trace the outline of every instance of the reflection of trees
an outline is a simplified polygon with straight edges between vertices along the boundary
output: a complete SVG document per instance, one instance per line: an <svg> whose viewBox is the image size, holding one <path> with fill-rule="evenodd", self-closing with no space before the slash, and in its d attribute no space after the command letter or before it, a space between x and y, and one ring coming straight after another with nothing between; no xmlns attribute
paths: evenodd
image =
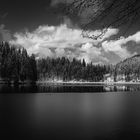
<svg viewBox="0 0 140 140"><path fill-rule="evenodd" d="M70 93L96 93L113 92L126 92L130 91L131 93L135 92L140 91L140 86L138 85L114 85L108 86L110 85L102 86L104 85L91 86L73 85L56 85L52 84L38 85L16 85L0 84L0 93L50 93L52 95L56 93L67 93L67 96ZM57 94L58 96L60 95L58 94Z"/></svg>
<svg viewBox="0 0 140 140"><path fill-rule="evenodd" d="M84 30L84 32L83 32L86 37L91 37L89 38L97 39L98 37L102 37L106 32L109 27L119 27L125 24L127 24L128 29L139 17L140 9L140 1L138 0L73 0L70 4L66 4L66 8L64 9L67 15L73 16L75 15L81 18L81 25ZM88 32L85 32L88 27L97 25L98 23L98 27L102 28L106 28L98 35L89 35Z"/></svg>
<svg viewBox="0 0 140 140"><path fill-rule="evenodd" d="M100 92L105 92L104 87L102 86L94 86L84 85L80 85L70 84L72 85L66 84L61 85L63 84L55 84L57 85L51 84L45 84L47 85L42 85L44 86L40 85L38 87L38 92L43 93L87 93L85 92L89 93Z"/></svg>
<svg viewBox="0 0 140 140"><path fill-rule="evenodd" d="M110 86L104 86L104 90L108 92L115 92L128 91L132 91L130 92L134 91L132 92L136 91L134 92L139 91L140 91L140 86L138 85L114 85Z"/></svg>
<svg viewBox="0 0 140 140"><path fill-rule="evenodd" d="M21 85L14 85L4 84L0 84L0 93L9 93L7 94L12 93L37 93L38 91L38 90L37 86L32 84L30 85L23 85L25 84Z"/></svg>

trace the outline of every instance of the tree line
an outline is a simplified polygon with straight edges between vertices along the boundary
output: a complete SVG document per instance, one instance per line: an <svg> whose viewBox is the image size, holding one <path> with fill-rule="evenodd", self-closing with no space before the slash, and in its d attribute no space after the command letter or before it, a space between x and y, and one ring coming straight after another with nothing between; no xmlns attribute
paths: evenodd
<svg viewBox="0 0 140 140"><path fill-rule="evenodd" d="M117 75L124 75L125 77L125 81L130 81L134 79L140 79L140 55L138 55L140 54L136 55L130 58L128 58L121 62L117 64L116 65L114 71L114 75L116 79Z"/></svg>
<svg viewBox="0 0 140 140"><path fill-rule="evenodd" d="M64 57L60 58L58 58L54 59L49 57L44 59L40 59L37 61L38 69L38 76L40 80L47 80L51 79L56 80L54 79L58 80L69 81L73 80L80 81L95 81L95 82L103 80L104 74L108 73L110 70L110 66L100 65L93 65L92 63L86 64L85 60L83 59L82 61L74 58L70 61L69 59Z"/></svg>
<svg viewBox="0 0 140 140"><path fill-rule="evenodd" d="M95 81L95 82L103 80L104 74L108 73L112 70L110 66L100 65L94 65L91 63L87 64L84 59L82 60L78 60L74 58L72 59L74 60L68 60L70 59L64 57L58 58L49 58L49 57L36 60L34 55L33 53L30 57L28 54L26 50L27 49L16 47L18 46L11 46L9 43L5 42L1 42L0 45L0 78L10 82L12 81L15 82L33 81L42 80L58 80L69 81L73 80L80 81Z"/></svg>
<svg viewBox="0 0 140 140"><path fill-rule="evenodd" d="M34 55L29 56L27 53L26 49L22 48L18 48L14 46L10 46L9 43L5 42L1 42L0 45L0 77L5 80L9 82L11 81L18 82L20 81L23 82L28 80L32 81L36 81L37 79L37 67L35 57Z"/></svg>

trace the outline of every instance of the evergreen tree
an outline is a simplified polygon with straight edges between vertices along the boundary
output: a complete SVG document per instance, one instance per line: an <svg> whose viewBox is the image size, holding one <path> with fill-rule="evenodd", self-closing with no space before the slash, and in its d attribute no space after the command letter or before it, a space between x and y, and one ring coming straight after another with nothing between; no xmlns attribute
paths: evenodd
<svg viewBox="0 0 140 140"><path fill-rule="evenodd" d="M30 58L29 67L29 79L33 81L37 81L37 67L36 63L35 56L32 54Z"/></svg>
<svg viewBox="0 0 140 140"><path fill-rule="evenodd" d="M10 46L7 42L1 42L0 45L0 77L10 82L11 81L13 81L17 83L20 81L30 80L35 81L37 80L37 72L35 56L33 54L30 58L29 55L27 53L26 49L23 48L22 50L14 46Z"/></svg>

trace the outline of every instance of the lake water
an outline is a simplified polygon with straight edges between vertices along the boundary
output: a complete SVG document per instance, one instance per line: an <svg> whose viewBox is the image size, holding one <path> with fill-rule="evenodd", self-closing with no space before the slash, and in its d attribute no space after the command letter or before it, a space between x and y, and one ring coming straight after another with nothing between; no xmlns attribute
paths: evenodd
<svg viewBox="0 0 140 140"><path fill-rule="evenodd" d="M48 85L20 86L16 86L0 85L0 129L1 137L4 136L4 138L8 137L20 140L21 139L44 139L49 140L53 139L62 140L82 140L80 139L89 140L116 140L120 139L124 140L130 139L134 140L136 139L140 140L140 85L131 85L109 86L95 85L97 86L63 85Z"/></svg>

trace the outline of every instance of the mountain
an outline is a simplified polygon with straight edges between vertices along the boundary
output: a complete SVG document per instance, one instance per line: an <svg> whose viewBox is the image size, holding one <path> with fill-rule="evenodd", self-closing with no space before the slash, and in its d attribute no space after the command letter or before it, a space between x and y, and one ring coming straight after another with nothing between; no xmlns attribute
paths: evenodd
<svg viewBox="0 0 140 140"><path fill-rule="evenodd" d="M128 58L123 61L122 61L116 65L116 70L117 72L125 74L126 73L127 74L131 73L135 73L139 72L140 68L140 54L138 55L136 55L132 57Z"/></svg>
<svg viewBox="0 0 140 140"><path fill-rule="evenodd" d="M140 76L139 77L140 73L140 54L136 55L132 57L126 59L120 62L116 65L115 70L114 72L116 76L121 75L125 75L125 79L127 79L127 81L128 81L139 78Z"/></svg>

